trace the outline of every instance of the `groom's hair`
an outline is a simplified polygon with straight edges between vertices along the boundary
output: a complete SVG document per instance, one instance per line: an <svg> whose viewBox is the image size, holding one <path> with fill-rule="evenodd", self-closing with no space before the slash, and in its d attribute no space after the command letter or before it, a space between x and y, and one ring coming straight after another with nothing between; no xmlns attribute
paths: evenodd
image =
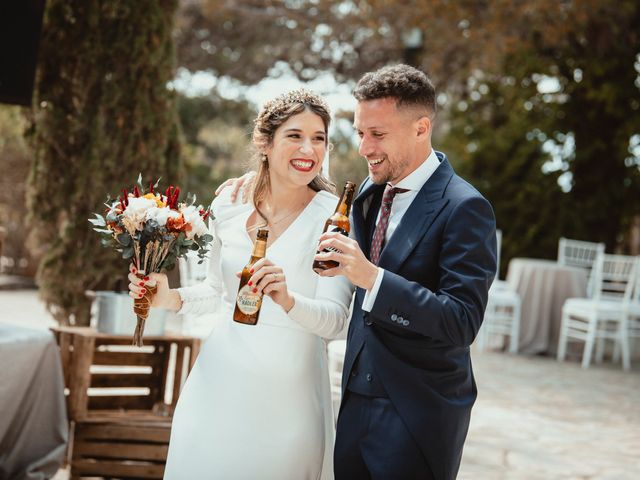
<svg viewBox="0 0 640 480"><path fill-rule="evenodd" d="M429 77L423 72L411 66L402 64L383 67L373 72L366 73L359 81L354 90L353 94L357 101L366 101L390 97L395 98L397 107L423 107L427 109L431 118L436 112L435 88Z"/></svg>

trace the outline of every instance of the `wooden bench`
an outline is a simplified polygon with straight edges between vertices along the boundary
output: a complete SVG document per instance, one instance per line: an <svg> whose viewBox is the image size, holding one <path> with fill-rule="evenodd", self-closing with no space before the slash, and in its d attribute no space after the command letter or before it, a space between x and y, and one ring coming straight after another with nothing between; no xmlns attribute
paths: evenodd
<svg viewBox="0 0 640 480"><path fill-rule="evenodd" d="M131 346L131 337L102 334L90 328L74 327L52 327L59 346L64 372L68 411L72 434L69 449L72 479L100 476L110 478L162 478L167 455L172 417L181 387L199 352L200 339L180 336L144 337L145 346L140 348Z"/></svg>

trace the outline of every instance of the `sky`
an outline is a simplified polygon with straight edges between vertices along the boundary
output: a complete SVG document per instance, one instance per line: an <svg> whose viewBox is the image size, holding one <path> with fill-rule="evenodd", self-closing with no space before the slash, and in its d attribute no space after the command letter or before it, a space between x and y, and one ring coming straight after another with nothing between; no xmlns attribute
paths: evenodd
<svg viewBox="0 0 640 480"><path fill-rule="evenodd" d="M341 110L354 111L356 101L351 94L354 84L337 83L330 73L319 74L317 78L310 82L303 82L298 79L285 62L278 62L269 72L267 77L256 85L247 87L239 82L228 77L217 77L207 72L197 72L193 74L184 69L179 70L174 85L178 90L190 96L206 95L212 88L216 88L219 94L225 98L232 99L245 98L252 103L259 109L266 101L286 92L303 86L323 96L331 108L334 114Z"/></svg>

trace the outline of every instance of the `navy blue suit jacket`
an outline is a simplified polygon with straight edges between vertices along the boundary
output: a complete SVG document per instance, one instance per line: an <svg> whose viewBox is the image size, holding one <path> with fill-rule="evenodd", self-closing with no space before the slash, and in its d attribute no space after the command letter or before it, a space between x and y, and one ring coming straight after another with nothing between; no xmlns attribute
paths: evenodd
<svg viewBox="0 0 640 480"><path fill-rule="evenodd" d="M480 328L487 300L488 290L496 272L496 245L494 213L488 201L468 183L456 175L444 154L436 152L441 164L419 192L381 253L379 264L386 271L370 314L361 309L365 291L358 287L348 337L342 383L344 388L365 338L378 376L392 402L414 437L437 479L454 479L459 468L463 445L468 430L470 414L477 392L472 370L469 348ZM366 222L368 207L379 205L384 188L366 179L352 207L353 230L361 249L369 258L371 225Z"/></svg>

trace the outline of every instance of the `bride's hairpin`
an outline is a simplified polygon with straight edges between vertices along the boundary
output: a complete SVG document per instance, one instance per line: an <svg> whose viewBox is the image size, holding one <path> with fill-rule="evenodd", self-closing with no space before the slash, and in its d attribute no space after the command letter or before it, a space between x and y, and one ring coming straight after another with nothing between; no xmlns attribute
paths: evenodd
<svg viewBox="0 0 640 480"><path fill-rule="evenodd" d="M331 113L328 104L319 96L304 88L300 88L283 94L265 103L258 117L255 119L255 123L261 123L264 119L269 117L282 111L291 105L298 104L316 105Z"/></svg>

